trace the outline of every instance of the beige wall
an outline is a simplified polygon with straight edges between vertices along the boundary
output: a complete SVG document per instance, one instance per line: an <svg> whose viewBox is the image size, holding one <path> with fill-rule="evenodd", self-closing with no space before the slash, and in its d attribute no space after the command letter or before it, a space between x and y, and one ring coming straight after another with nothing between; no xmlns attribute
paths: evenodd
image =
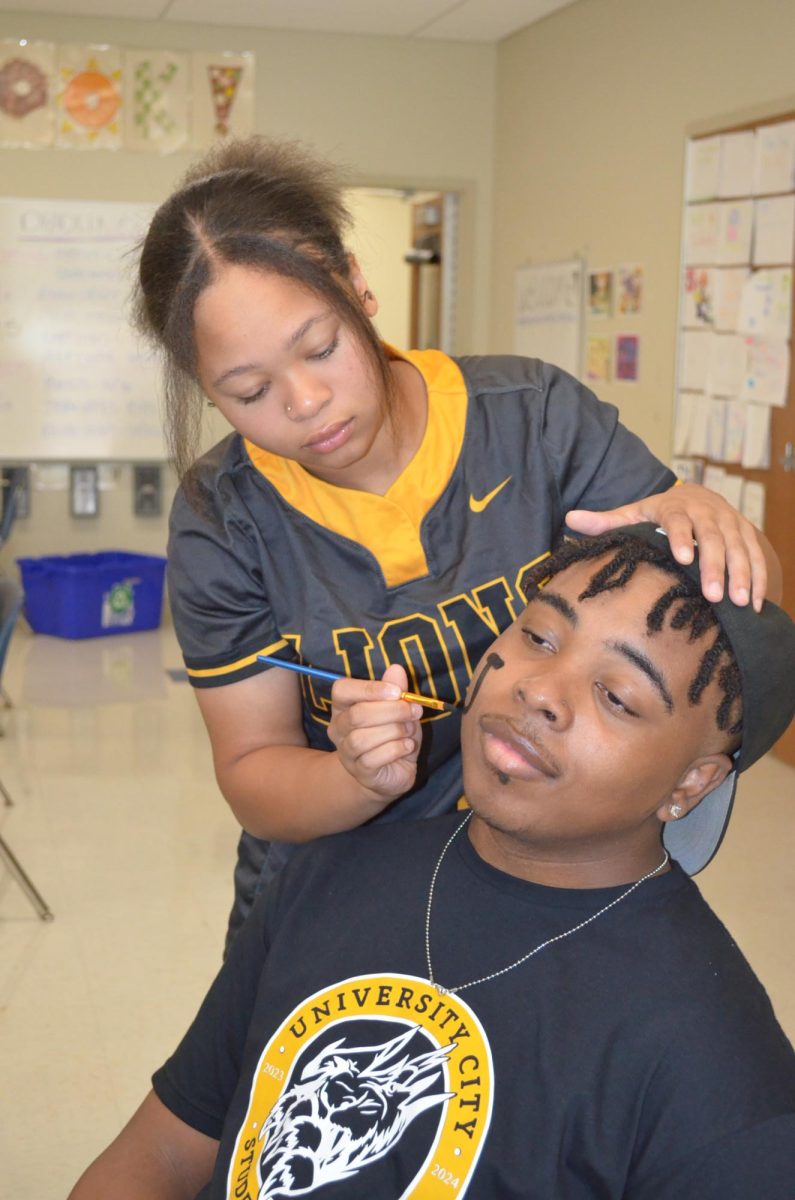
<svg viewBox="0 0 795 1200"><path fill-rule="evenodd" d="M0 37L44 38L58 42L93 41L148 48L253 50L257 55L256 126L259 132L300 139L345 166L350 184L458 190L462 193L462 260L458 330L460 349L482 348L487 339L491 228L491 189L495 48L491 46L383 38L319 35L127 21L0 13ZM161 156L127 152L0 149L0 195L159 201L164 198L192 155ZM14 555L56 553L115 547L161 552L165 543L165 520L133 518L130 471L121 470L115 491L103 493L102 515L94 521L75 522L69 518L66 493L34 493L31 519L19 523L0 561L2 569Z"/></svg>
<svg viewBox="0 0 795 1200"><path fill-rule="evenodd" d="M408 347L410 319L410 269L403 257L412 242L411 199L408 194L385 194L369 189L357 188L347 192L347 201L354 223L350 245L380 306L375 322L382 337L396 347Z"/></svg>
<svg viewBox="0 0 795 1200"><path fill-rule="evenodd" d="M642 334L640 384L601 385L599 394L620 406L624 420L662 456L670 454L685 135L737 117L794 108L795 5L784 0L663 0L581 0L501 43L498 48L493 299L491 349L511 350L514 270L521 263L550 261L581 253L597 268L637 260L646 270L645 312L622 328ZM619 331L619 321L589 326Z"/></svg>

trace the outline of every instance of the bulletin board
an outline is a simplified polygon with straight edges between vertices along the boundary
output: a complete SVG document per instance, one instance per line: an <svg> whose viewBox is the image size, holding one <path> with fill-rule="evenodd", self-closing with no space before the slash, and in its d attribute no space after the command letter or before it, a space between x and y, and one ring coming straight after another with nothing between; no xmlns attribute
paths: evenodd
<svg viewBox="0 0 795 1200"><path fill-rule="evenodd" d="M151 218L152 206L132 203L3 198L0 202L0 451L3 461L164 460L166 456L160 411L158 373L154 358L129 326L129 303L135 264L134 248Z"/></svg>
<svg viewBox="0 0 795 1200"><path fill-rule="evenodd" d="M795 315L795 113L790 109L764 118L713 130L688 140L684 203L673 468L682 479L691 479L717 491L765 532L779 556L783 574L783 604L795 619L795 541L792 534L795 505L795 376L791 364ZM777 744L776 754L795 766L795 725Z"/></svg>
<svg viewBox="0 0 795 1200"><path fill-rule="evenodd" d="M581 372L584 304L584 263L580 258L567 261L525 266L517 269L515 283L514 348L516 354L538 358L556 365L579 378Z"/></svg>
<svg viewBox="0 0 795 1200"><path fill-rule="evenodd" d="M795 260L795 113L787 112L772 118L716 131L688 140L683 221L674 460L676 473L717 490L771 536L780 527L778 551L791 541L791 516L795 499L795 474L786 449L795 439L795 411L791 362Z"/></svg>

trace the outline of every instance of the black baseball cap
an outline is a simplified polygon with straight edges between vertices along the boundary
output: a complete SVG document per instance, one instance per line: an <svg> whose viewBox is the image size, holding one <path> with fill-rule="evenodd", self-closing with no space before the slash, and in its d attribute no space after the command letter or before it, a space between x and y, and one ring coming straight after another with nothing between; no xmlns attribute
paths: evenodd
<svg viewBox="0 0 795 1200"><path fill-rule="evenodd" d="M738 606L729 599L726 580L723 600L709 603L732 649L741 677L743 716L742 742L734 755L733 769L722 784L709 793L686 816L664 823L663 844L670 854L690 876L699 872L710 862L719 848L729 821L739 775L766 753L786 730L795 714L795 623L783 609L766 600L758 614L750 604ZM625 527L621 531L645 542L672 557L666 531L650 523L641 523ZM697 547L691 564L676 563L701 589Z"/></svg>

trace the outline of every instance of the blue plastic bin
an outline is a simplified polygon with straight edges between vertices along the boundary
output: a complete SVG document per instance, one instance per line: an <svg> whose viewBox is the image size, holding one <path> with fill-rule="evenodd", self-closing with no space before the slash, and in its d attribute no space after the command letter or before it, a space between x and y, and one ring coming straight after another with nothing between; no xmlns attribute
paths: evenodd
<svg viewBox="0 0 795 1200"><path fill-rule="evenodd" d="M105 551L100 553L18 559L25 595L25 615L34 632L75 639L110 635L156 628L161 619L166 557L145 555L119 551Z"/></svg>

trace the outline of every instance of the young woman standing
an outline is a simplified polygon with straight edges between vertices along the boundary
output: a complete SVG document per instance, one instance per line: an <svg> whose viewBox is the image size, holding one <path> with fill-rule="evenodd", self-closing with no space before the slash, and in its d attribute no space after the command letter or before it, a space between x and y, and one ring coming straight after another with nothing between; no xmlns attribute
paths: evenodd
<svg viewBox="0 0 795 1200"><path fill-rule="evenodd" d="M372 323L378 303L344 241L348 217L331 169L290 145L254 140L226 144L202 161L156 213L141 250L138 322L163 351L170 446L182 480L172 511L168 578L177 634L212 744L218 785L243 826L231 931L247 912L258 885L284 862L289 845L367 822L435 814L454 807L461 794L458 715L433 712L400 699L402 689L459 702L482 650L522 610L522 573L549 550L565 524L587 533L636 520L653 520L667 529L677 558L688 560L698 539L705 592L712 599L722 590L726 563L733 600L761 604L770 565L774 592L778 564L761 536L721 498L692 484L674 488L675 477L587 389L553 366L512 356L454 359L437 351L400 353L382 344ZM350 676L329 689L258 662L258 654L273 654ZM208 454L195 458L202 403L217 406L234 431Z"/></svg>

